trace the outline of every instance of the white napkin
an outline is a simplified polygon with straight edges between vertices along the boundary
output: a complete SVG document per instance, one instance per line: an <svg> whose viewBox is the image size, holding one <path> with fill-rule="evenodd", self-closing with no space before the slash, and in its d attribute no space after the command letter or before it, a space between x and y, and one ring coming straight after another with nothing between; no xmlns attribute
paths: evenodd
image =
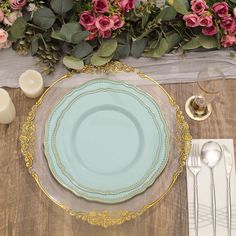
<svg viewBox="0 0 236 236"><path fill-rule="evenodd" d="M202 167L200 172L198 175L198 190L199 212L199 229L198 236L213 236L213 231L211 203L211 180L210 171L208 167L202 162ZM221 160L218 164L214 169L215 188L216 194L216 211L217 216L216 223L217 224L216 233L217 236L228 236L227 213L227 200L226 177L226 173L224 161L224 156ZM193 175L190 171L186 164L187 172L187 177L188 199L189 221L189 236L195 236L194 209L194 179ZM235 162L233 162L233 169L231 175L231 188L232 224L232 228L231 235L234 236L236 235L236 183L235 166ZM217 142L220 144L224 144L227 146L234 158L234 148L232 139L210 139ZM191 143L199 143L201 148L203 144L210 140L202 139L193 139Z"/></svg>

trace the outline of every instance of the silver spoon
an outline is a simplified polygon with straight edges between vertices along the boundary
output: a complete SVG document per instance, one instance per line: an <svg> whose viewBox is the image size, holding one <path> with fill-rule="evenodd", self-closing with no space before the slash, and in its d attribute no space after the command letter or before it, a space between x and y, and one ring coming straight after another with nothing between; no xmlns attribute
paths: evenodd
<svg viewBox="0 0 236 236"><path fill-rule="evenodd" d="M212 204L212 212L213 224L213 228L214 236L216 235L216 201L215 192L214 175L213 168L218 164L222 157L222 151L221 147L218 143L213 141L208 141L210 142L206 142L202 147L201 154L202 161L210 168L211 172L211 178Z"/></svg>

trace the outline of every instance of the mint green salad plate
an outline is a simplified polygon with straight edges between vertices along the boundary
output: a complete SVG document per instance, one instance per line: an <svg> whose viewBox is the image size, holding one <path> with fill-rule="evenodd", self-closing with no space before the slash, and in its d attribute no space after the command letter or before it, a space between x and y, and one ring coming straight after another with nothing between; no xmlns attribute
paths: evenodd
<svg viewBox="0 0 236 236"><path fill-rule="evenodd" d="M161 173L165 166L168 160L169 144L169 134L166 122L162 113L157 103L147 94L141 90L129 84L103 79L99 79L88 82L64 96L61 101L57 104L49 116L45 128L45 138L44 142L45 154L51 171L58 182L78 196L89 200L107 203L117 203L127 200L144 191L150 186Z"/></svg>

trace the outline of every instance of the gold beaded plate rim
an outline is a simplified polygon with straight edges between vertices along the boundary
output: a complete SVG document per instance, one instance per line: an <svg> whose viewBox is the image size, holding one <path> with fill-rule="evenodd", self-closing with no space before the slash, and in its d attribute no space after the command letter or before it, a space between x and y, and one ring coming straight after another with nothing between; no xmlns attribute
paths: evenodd
<svg viewBox="0 0 236 236"><path fill-rule="evenodd" d="M183 171L186 159L190 149L192 138L189 131L189 127L185 120L181 110L175 101L161 85L145 74L130 66L122 64L118 61L114 61L100 67L95 67L89 64L79 71L70 72L57 80L48 88L34 105L29 113L26 121L23 125L19 139L22 156L24 157L25 163L30 173L40 188L50 200L62 208L71 215L75 217L91 224L103 227L107 227L115 225L119 225L125 222L136 218L141 215L150 208L156 205L169 193L181 172ZM68 207L62 204L48 194L42 185L38 175L33 169L34 152L35 130L35 126L34 122L37 109L42 104L44 96L48 93L49 90L62 80L69 79L74 73L94 73L123 72L132 72L137 74L141 79L145 79L151 81L163 91L168 98L170 105L176 109L176 128L179 133L176 137L177 147L179 155L179 160L178 167L173 174L171 183L166 190L160 197L136 211L120 210L113 211L111 212L107 211L77 212L74 211Z"/></svg>

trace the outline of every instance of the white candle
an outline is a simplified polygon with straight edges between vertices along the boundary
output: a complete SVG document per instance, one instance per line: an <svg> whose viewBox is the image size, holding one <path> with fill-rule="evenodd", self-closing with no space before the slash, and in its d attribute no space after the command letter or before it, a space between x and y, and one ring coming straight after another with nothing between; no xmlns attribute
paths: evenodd
<svg viewBox="0 0 236 236"><path fill-rule="evenodd" d="M15 107L7 91L1 88L0 89L0 123L4 124L8 124L12 122L15 119L16 113Z"/></svg>
<svg viewBox="0 0 236 236"><path fill-rule="evenodd" d="M28 70L21 74L21 75L19 79L19 83L20 87L25 95L30 98L34 98L39 97L42 93L44 88L43 79L40 73L34 70Z"/></svg>

